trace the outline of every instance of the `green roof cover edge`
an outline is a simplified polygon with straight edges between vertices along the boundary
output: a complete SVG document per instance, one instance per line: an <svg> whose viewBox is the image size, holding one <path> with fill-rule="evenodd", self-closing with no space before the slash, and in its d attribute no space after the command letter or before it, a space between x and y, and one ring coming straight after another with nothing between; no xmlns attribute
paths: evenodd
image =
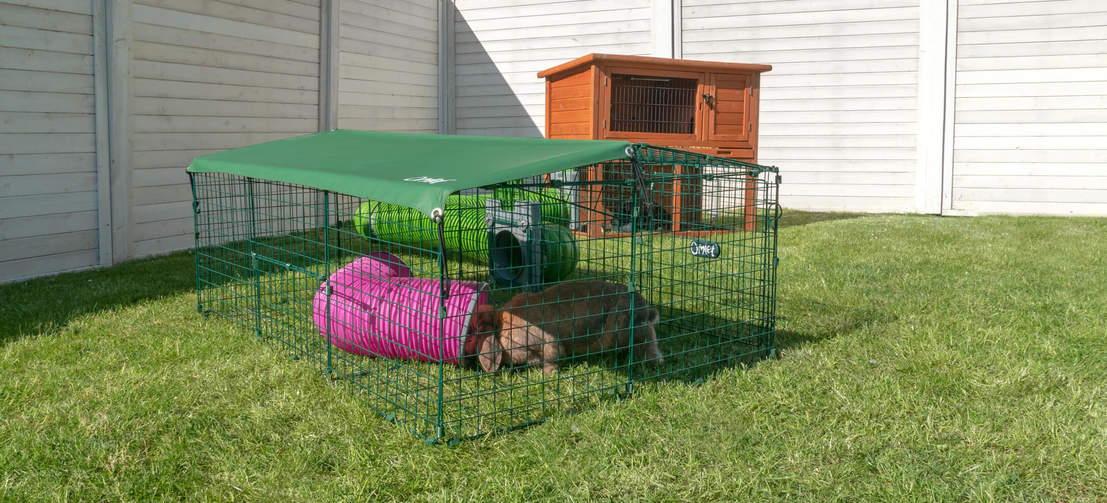
<svg viewBox="0 0 1107 503"><path fill-rule="evenodd" d="M186 171L192 173L222 173L293 184L412 207L430 215L437 209L445 208L446 197L457 191L619 159L628 159L629 142L596 140L551 140L547 139L395 133L348 130L333 130L313 134L282 139L196 157Z"/></svg>

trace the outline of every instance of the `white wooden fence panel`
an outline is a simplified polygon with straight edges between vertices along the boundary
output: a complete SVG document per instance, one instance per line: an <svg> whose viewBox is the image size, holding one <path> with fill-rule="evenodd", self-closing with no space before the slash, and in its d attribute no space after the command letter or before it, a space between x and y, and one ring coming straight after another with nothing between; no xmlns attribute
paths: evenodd
<svg viewBox="0 0 1107 503"><path fill-rule="evenodd" d="M956 48L956 86L951 187L948 208L973 213L1022 213L1107 215L1107 4L1096 0L988 2L962 0L958 9Z"/></svg>
<svg viewBox="0 0 1107 503"><path fill-rule="evenodd" d="M192 246L191 192L185 169L193 157L220 150L314 132L318 129L321 7L317 2L295 2L286 0L138 0L133 7L130 121L131 167L127 256L134 257L167 252Z"/></svg>
<svg viewBox="0 0 1107 503"><path fill-rule="evenodd" d="M495 2L480 0L457 0L455 21L456 131L460 134L494 135L539 137L544 135L545 82L535 76L538 71L590 53L609 53L651 56L653 50L652 31L652 6L650 0L632 0L617 2L574 0L563 2ZM488 107L495 107L492 114Z"/></svg>
<svg viewBox="0 0 1107 503"><path fill-rule="evenodd" d="M0 2L0 242L0 282L92 266L98 261L98 231L96 213L95 119L93 105L93 31L91 1L35 1Z"/></svg>
<svg viewBox="0 0 1107 503"><path fill-rule="evenodd" d="M918 122L919 0L818 0L755 2L682 1L682 57L693 59L772 64L773 70L762 75L759 150L759 162L783 167L785 183L781 185L780 203L792 208L865 211L909 211L914 209Z"/></svg>
<svg viewBox="0 0 1107 503"><path fill-rule="evenodd" d="M437 3L432 0L419 0L401 4L391 0L342 0L338 38L338 128L425 133L438 132L438 24Z"/></svg>

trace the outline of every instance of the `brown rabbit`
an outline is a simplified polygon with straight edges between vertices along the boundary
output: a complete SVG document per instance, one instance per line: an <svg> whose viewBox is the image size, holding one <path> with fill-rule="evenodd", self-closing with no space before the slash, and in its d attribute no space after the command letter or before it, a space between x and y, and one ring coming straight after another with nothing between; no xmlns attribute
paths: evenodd
<svg viewBox="0 0 1107 503"><path fill-rule="evenodd" d="M659 320L659 313L637 292L629 293L624 285L603 281L575 281L561 283L536 293L520 293L498 311L487 305L480 306L472 318L470 336L466 341L464 353L471 357L475 354L481 368L489 372L497 371L502 365L542 364L543 374L559 370L559 359L568 356L591 354L619 348L627 348L630 344L631 301L634 305L635 340L643 342L635 344L635 360L662 364L663 358L658 348L654 326Z"/></svg>

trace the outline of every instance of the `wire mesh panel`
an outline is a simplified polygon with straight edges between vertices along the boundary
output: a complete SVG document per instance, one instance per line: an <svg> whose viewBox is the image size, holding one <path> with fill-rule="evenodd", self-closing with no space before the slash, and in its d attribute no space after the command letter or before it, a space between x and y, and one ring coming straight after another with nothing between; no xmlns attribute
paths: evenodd
<svg viewBox="0 0 1107 503"><path fill-rule="evenodd" d="M691 134L695 131L696 92L698 87L697 79L615 74L611 80L611 131L618 131L650 133Z"/></svg>
<svg viewBox="0 0 1107 503"><path fill-rule="evenodd" d="M442 210L430 216L409 207L283 183L213 173L192 174L195 210L198 310L229 318L262 339L344 381L377 412L430 442L468 438L536 423L552 415L575 412L630 393L636 384L660 379L696 382L722 367L753 361L772 351L775 320L775 253L778 181L775 169L639 144L632 158L468 190L452 195Z"/></svg>

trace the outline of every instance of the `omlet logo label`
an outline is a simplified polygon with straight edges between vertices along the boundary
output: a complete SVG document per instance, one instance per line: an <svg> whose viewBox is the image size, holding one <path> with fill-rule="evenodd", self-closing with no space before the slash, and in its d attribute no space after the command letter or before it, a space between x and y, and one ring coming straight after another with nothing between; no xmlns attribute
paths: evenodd
<svg viewBox="0 0 1107 503"><path fill-rule="evenodd" d="M719 244L715 242L694 240L690 244L690 251L693 256L712 258L718 258L721 252L721 248Z"/></svg>
<svg viewBox="0 0 1107 503"><path fill-rule="evenodd" d="M456 179L436 178L424 176L420 176L418 177L413 177L405 178L404 181L413 182L420 182L430 184L434 184L451 181L456 181Z"/></svg>

